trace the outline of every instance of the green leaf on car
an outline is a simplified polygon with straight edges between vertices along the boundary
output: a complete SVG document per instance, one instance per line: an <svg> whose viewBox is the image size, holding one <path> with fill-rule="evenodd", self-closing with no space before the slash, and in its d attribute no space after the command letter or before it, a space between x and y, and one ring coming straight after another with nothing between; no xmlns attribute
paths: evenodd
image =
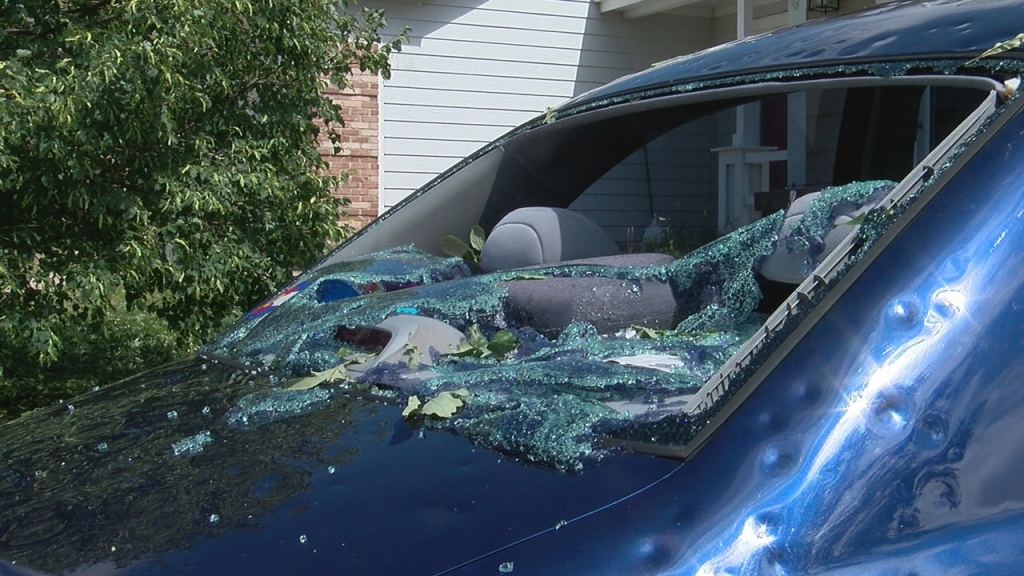
<svg viewBox="0 0 1024 576"><path fill-rule="evenodd" d="M482 333L478 325L474 324L466 330L466 339L468 344L473 348L485 348L488 342L486 338Z"/></svg>
<svg viewBox="0 0 1024 576"><path fill-rule="evenodd" d="M977 57L965 63L964 65L970 65L982 59L1024 46L1024 32L1011 39L996 44L990 49L984 52Z"/></svg>
<svg viewBox="0 0 1024 576"><path fill-rule="evenodd" d="M408 398L406 407L403 409L402 414L403 417L407 418L415 412L417 412L422 404L418 397L414 395Z"/></svg>
<svg viewBox="0 0 1024 576"><path fill-rule="evenodd" d="M323 371L318 372L314 371L312 375L290 380L285 387L290 390L303 390L310 389L325 383L338 382L352 382L351 378L348 376L347 367L351 365L360 363L373 356L370 354L353 354L346 348L339 349L339 355L344 352L349 352L349 354L343 357L342 362L336 366ZM410 361L410 368L413 367Z"/></svg>
<svg viewBox="0 0 1024 576"><path fill-rule="evenodd" d="M471 226L469 238L471 247L478 252L482 250L485 242L485 233L482 227L478 225Z"/></svg>
<svg viewBox="0 0 1024 576"><path fill-rule="evenodd" d="M414 395L409 397L407 404L402 413L402 417L409 418L419 415L443 419L451 418L464 404L463 398L471 394L465 388L453 391L445 391L421 404L420 398Z"/></svg>
<svg viewBox="0 0 1024 576"><path fill-rule="evenodd" d="M292 380L288 384L286 388L290 390L305 390L313 388L325 383L348 380L345 365L342 364L335 367L319 372L314 371L312 375Z"/></svg>
<svg viewBox="0 0 1024 576"><path fill-rule="evenodd" d="M505 330L501 330L495 334L494 338L487 345L488 350L495 355L500 356L506 355L516 349L519 345L519 341L513 333Z"/></svg>
<svg viewBox="0 0 1024 576"><path fill-rule="evenodd" d="M441 238L441 247L442 251L449 255L457 257L464 257L465 254L470 251L469 246L461 239L453 235L447 235Z"/></svg>
<svg viewBox="0 0 1024 576"><path fill-rule="evenodd" d="M862 224L865 220L867 216L867 211L857 216L844 224L850 226L856 226Z"/></svg>
<svg viewBox="0 0 1024 576"><path fill-rule="evenodd" d="M485 358L494 357L501 359L518 347L519 343L518 339L513 333L506 330L499 330L489 342L478 326L474 324L467 328L465 335L467 339L460 349L445 356Z"/></svg>
<svg viewBox="0 0 1024 576"><path fill-rule="evenodd" d="M467 262L474 265L479 264L480 260L480 254L485 242L485 233L482 227L478 225L473 225L469 232L469 243L454 235L447 235L441 238L441 249L444 253L461 258Z"/></svg>

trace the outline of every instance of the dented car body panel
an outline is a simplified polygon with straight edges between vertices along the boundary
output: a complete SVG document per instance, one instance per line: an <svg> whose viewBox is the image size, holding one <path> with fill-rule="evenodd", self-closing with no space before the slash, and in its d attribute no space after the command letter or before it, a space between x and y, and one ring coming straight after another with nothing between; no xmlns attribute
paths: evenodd
<svg viewBox="0 0 1024 576"><path fill-rule="evenodd" d="M1016 91L1024 66L1017 49L966 65L968 60L1023 31L1006 13L1024 9L1019 0L895 4L766 35L664 64L578 98L470 156L342 246L186 361L162 367L0 426L0 574L590 574L1017 573L1024 528L1024 485L1017 481L1024 458L1024 367L1017 353L1024 341L1024 105ZM673 256L637 254L624 226L601 223L611 240L553 247L538 229L537 263L522 265L524 231L535 216L591 234L585 214L597 214L603 174L621 174L658 153L660 138L713 143L730 128L736 109L778 110L778 94L807 107L825 138L807 140L808 158L830 154L829 163L804 167L823 181L815 191L759 212L732 201L709 167L726 165L734 150L699 145L709 183L700 200L717 199L698 234L716 239ZM594 144L590 158L564 145L628 126L619 143ZM477 223L462 258L441 254L440 237L463 234Z"/></svg>

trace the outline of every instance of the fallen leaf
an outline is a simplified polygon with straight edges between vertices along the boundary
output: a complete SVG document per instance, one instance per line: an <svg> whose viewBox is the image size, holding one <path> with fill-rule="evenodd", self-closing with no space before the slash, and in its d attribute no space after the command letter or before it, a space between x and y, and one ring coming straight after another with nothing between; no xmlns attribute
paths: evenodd
<svg viewBox="0 0 1024 576"><path fill-rule="evenodd" d="M632 328L637 331L641 339L658 339L662 335L657 331L652 329L644 326L633 325Z"/></svg>
<svg viewBox="0 0 1024 576"><path fill-rule="evenodd" d="M421 405L421 402L417 396L413 395L408 398L407 404L405 408L403 409L402 414L403 417L407 418L413 413L419 409Z"/></svg>
<svg viewBox="0 0 1024 576"><path fill-rule="evenodd" d="M371 354L365 354L353 353L344 357L342 363L330 369L320 372L313 372L313 375L288 381L290 382L284 387L291 390L303 390L312 388L324 383L340 381L350 381L346 368L347 366L360 363L375 356ZM343 348L339 350L339 355L343 352L349 351Z"/></svg>
<svg viewBox="0 0 1024 576"><path fill-rule="evenodd" d="M464 403L462 399L453 392L443 392L425 403L420 411L424 414L435 416L441 418L449 418L454 415L457 411Z"/></svg>
<svg viewBox="0 0 1024 576"><path fill-rule="evenodd" d="M313 388L323 383L338 381L347 381L348 377L346 369L346 364L341 364L330 369L319 372L313 372L313 375L297 379L290 381L286 388L290 390L304 390Z"/></svg>
<svg viewBox="0 0 1024 576"><path fill-rule="evenodd" d="M487 349L495 355L502 356L518 348L519 342L514 334L506 330L502 330L497 332L489 344L487 344Z"/></svg>
<svg viewBox="0 0 1024 576"><path fill-rule="evenodd" d="M481 357L481 351L477 348L475 348L464 342L463 342L459 348L443 355L459 358L474 357Z"/></svg>
<svg viewBox="0 0 1024 576"><path fill-rule="evenodd" d="M1024 46L1024 32L1006 41L995 44L992 48L984 52L977 57L965 63L964 66L972 64L980 59Z"/></svg>
<svg viewBox="0 0 1024 576"><path fill-rule="evenodd" d="M488 342L486 338L482 333L478 325L474 324L469 327L466 331L466 339L468 343L472 348L481 349L486 348Z"/></svg>
<svg viewBox="0 0 1024 576"><path fill-rule="evenodd" d="M453 235L447 235L441 238L441 248L447 255L458 257L463 257L470 250L464 241Z"/></svg>
<svg viewBox="0 0 1024 576"><path fill-rule="evenodd" d="M469 237L471 247L477 251L481 251L485 242L485 233L482 227L478 225L471 226Z"/></svg>
<svg viewBox="0 0 1024 576"><path fill-rule="evenodd" d="M863 213L845 223L846 225L850 226L854 226L862 224L866 220L867 213Z"/></svg>
<svg viewBox="0 0 1024 576"><path fill-rule="evenodd" d="M411 342L407 342L404 348L403 355L405 355L407 360L407 365L409 369L414 369L419 366L420 362L419 361L420 356L417 347Z"/></svg>

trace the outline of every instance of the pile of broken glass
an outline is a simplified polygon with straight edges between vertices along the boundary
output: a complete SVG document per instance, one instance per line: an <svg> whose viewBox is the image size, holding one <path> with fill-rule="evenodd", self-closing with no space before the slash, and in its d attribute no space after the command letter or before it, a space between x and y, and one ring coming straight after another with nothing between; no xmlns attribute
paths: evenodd
<svg viewBox="0 0 1024 576"><path fill-rule="evenodd" d="M629 423L654 421L677 412L764 322L764 315L754 312L762 295L756 278L759 265L778 247L807 253L807 270L815 266L823 236L831 230L837 209L868 204L893 189L892 182L864 182L826 189L782 238L783 211L769 215L681 257L651 266L612 266L583 261L475 275L462 259L435 256L411 247L399 247L313 269L269 302L251 312L225 334L199 351L206 359L228 359L251 370L284 378L287 393L307 388L368 391L405 407L403 414L413 425L458 432L476 445L517 458L566 470L581 469L585 460L603 455L597 438ZM576 279L587 293L574 295L578 317L557 328L521 311L509 297L509 287L526 282L543 294L547 281L565 299L566 279ZM657 329L638 323L609 327L594 318L653 287L670 289L675 308L673 326ZM421 328L421 337L394 344L403 327Z"/></svg>

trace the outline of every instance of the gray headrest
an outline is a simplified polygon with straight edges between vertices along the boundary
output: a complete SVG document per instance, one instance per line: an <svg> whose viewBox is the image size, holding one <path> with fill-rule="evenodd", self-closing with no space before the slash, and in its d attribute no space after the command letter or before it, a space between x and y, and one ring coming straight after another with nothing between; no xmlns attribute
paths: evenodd
<svg viewBox="0 0 1024 576"><path fill-rule="evenodd" d="M485 272L513 269L578 259L619 254L620 250L612 239L599 226L580 214L566 209L546 207L529 207L517 209L505 216L492 230L485 243L481 253L481 270Z"/></svg>

